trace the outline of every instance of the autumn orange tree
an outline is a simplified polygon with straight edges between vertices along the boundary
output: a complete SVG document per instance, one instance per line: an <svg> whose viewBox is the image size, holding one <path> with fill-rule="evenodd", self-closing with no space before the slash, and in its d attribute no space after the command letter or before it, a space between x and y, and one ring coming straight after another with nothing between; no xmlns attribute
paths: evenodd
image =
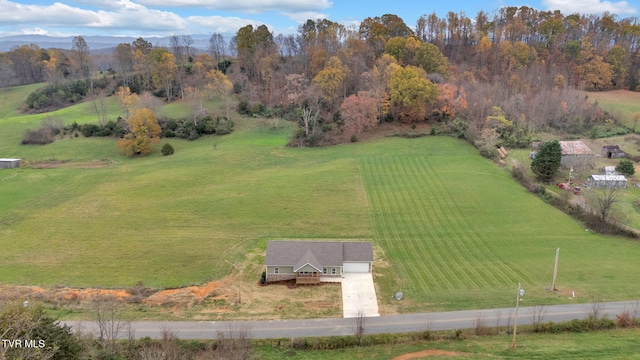
<svg viewBox="0 0 640 360"><path fill-rule="evenodd" d="M133 116L126 120L130 130L123 138L118 141L117 145L124 154L128 156L146 155L152 152L152 144L159 142L161 129L152 110L148 108L136 110Z"/></svg>

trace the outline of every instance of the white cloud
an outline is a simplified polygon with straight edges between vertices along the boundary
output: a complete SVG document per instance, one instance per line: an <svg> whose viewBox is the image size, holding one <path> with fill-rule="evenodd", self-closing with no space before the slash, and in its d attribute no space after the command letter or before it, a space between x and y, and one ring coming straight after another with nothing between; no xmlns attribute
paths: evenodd
<svg viewBox="0 0 640 360"><path fill-rule="evenodd" d="M174 12L151 9L130 0L109 1L105 0L91 1L92 5L101 5L106 2L110 3L108 7L100 10L91 10L74 7L57 2L50 5L26 5L4 0L0 0L0 34L17 33L23 33L52 34L61 31L89 35L93 30L116 35L156 35L206 33L215 32L231 34L236 32L239 28L248 24L254 24L255 21L236 17L202 16L182 17ZM86 0L77 0L76 3L90 3Z"/></svg>
<svg viewBox="0 0 640 360"><path fill-rule="evenodd" d="M328 0L315 0L311 1L307 0L138 0L139 4L152 7L200 7L218 10L237 11L248 13L258 13L271 11L292 12L317 11L325 9L333 4Z"/></svg>
<svg viewBox="0 0 640 360"><path fill-rule="evenodd" d="M264 24L261 22L257 22L253 20L245 19L234 17L206 16L189 16L186 20L192 30L191 33L210 33L235 34L239 28L243 27L250 24L255 27Z"/></svg>
<svg viewBox="0 0 640 360"><path fill-rule="evenodd" d="M566 15L574 13L587 14L597 14L607 12L618 15L630 15L638 13L636 7L625 1L612 1L590 0L583 0L579 1L571 0L543 0L542 3L549 10L559 10Z"/></svg>
<svg viewBox="0 0 640 360"><path fill-rule="evenodd" d="M311 11L305 11L303 12L283 12L282 14L288 18L300 24L305 23L309 19L313 20L322 19L328 19L327 15L322 13Z"/></svg>

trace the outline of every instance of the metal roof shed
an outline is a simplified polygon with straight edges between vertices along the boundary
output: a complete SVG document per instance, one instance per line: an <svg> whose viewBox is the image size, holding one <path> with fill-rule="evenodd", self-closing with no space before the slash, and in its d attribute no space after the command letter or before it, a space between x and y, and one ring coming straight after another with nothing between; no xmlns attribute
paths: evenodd
<svg viewBox="0 0 640 360"><path fill-rule="evenodd" d="M611 188L615 189L626 188L627 182L627 178L623 175L591 175L585 183L587 187L594 188Z"/></svg>
<svg viewBox="0 0 640 360"><path fill-rule="evenodd" d="M7 158L0 158L0 169L16 168L19 167L21 159Z"/></svg>

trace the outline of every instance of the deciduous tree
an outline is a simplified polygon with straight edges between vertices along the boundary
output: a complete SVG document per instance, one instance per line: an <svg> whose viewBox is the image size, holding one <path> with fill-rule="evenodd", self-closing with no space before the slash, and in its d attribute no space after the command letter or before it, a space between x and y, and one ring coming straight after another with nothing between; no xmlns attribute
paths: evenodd
<svg viewBox="0 0 640 360"><path fill-rule="evenodd" d="M124 138L118 141L118 146L124 154L128 156L145 155L152 152L152 143L158 143L161 129L152 110L147 108L136 111L127 121L131 132L126 134Z"/></svg>
<svg viewBox="0 0 640 360"><path fill-rule="evenodd" d="M343 88L346 72L340 59L335 56L331 56L327 62L323 70L318 73L313 79L313 82L318 85L321 91L321 98L328 103L332 109L336 109L334 107L335 102L343 92Z"/></svg>
<svg viewBox="0 0 640 360"><path fill-rule="evenodd" d="M363 92L356 95L355 94L348 97L344 100L340 107L340 112L341 116L344 121L346 131L350 134L354 134L358 135L374 128L378 124L377 113L377 103L376 99Z"/></svg>
<svg viewBox="0 0 640 360"><path fill-rule="evenodd" d="M420 68L411 66L397 69L391 74L389 84L391 105L394 115L403 122L410 123L425 119L427 106L428 104L432 105L437 97L438 91L436 85L427 79L424 70Z"/></svg>

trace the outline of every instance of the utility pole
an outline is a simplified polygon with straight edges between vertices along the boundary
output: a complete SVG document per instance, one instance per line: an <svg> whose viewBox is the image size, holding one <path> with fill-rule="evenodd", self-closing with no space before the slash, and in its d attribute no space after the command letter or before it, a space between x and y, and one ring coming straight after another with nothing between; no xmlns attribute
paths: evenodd
<svg viewBox="0 0 640 360"><path fill-rule="evenodd" d="M552 282L551 289L552 291L556 291L556 284L558 268L559 252L560 248L557 248L556 253L554 267L553 281Z"/></svg>
<svg viewBox="0 0 640 360"><path fill-rule="evenodd" d="M515 348L516 342L517 320L518 322L518 313L520 298L524 293L524 289L521 288L521 283L519 283L518 286L515 315L513 333L512 343L511 348Z"/></svg>

